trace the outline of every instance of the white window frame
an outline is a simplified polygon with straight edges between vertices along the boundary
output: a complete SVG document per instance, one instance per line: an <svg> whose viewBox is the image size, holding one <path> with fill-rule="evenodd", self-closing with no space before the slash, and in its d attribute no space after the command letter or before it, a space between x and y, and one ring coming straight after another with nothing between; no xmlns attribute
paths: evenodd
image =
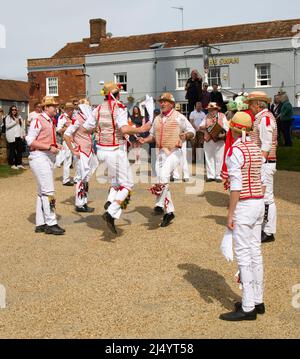
<svg viewBox="0 0 300 359"><path fill-rule="evenodd" d="M126 91L122 90L119 92L122 94L127 94L128 92L128 79L127 72L123 72L121 73L115 73L114 75L114 79L115 83L123 85L126 84L126 89L127 87ZM126 76L126 82L122 82L118 81L118 77L120 76Z"/></svg>
<svg viewBox="0 0 300 359"><path fill-rule="evenodd" d="M180 87L179 85L179 81L184 80L185 80L185 84L186 84L186 83L190 76L190 68L180 68L176 69L176 90L185 90L185 85L183 87ZM183 71L181 70L187 70L187 78L179 78L179 71Z"/></svg>
<svg viewBox="0 0 300 359"><path fill-rule="evenodd" d="M208 83L210 88L213 88L213 84L216 83L220 86L222 82L221 73L221 67L219 67L213 66L215 67L211 67L209 68L208 77ZM218 79L217 77L210 77L210 71L212 71L213 70L217 70L219 71L219 75ZM213 81L210 79L216 79L218 80L213 80Z"/></svg>
<svg viewBox="0 0 300 359"><path fill-rule="evenodd" d="M270 63L267 63L263 64L256 64L255 67L255 87L258 88L268 88L272 87L272 80L271 65ZM263 67L264 66L270 67L269 68L269 77L266 79L258 78L259 72L259 68ZM269 84L267 85L262 85L258 83L262 81L269 81Z"/></svg>
<svg viewBox="0 0 300 359"><path fill-rule="evenodd" d="M47 77L46 80L46 96L59 96L58 91L58 77ZM50 95L49 87L50 83L49 85L50 80L53 80L51 79L56 79L56 84L57 82L56 86L57 90L56 93L51 93ZM54 87L53 85L52 87Z"/></svg>

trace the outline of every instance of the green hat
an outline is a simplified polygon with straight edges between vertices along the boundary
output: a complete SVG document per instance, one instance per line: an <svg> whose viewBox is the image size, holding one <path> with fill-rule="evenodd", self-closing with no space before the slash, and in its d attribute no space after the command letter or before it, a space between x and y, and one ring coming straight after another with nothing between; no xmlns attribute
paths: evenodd
<svg viewBox="0 0 300 359"><path fill-rule="evenodd" d="M230 111L237 111L237 103L234 101L229 101L227 105L227 110Z"/></svg>
<svg viewBox="0 0 300 359"><path fill-rule="evenodd" d="M237 105L237 110L239 111L243 111L248 110L249 106L244 101L248 98L244 96L238 96L235 100L235 101Z"/></svg>

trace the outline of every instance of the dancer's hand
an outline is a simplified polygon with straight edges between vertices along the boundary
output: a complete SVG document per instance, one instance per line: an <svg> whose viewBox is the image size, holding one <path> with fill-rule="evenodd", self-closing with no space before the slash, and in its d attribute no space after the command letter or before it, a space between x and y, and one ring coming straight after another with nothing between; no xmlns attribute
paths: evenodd
<svg viewBox="0 0 300 359"><path fill-rule="evenodd" d="M55 155L59 153L59 149L53 146L50 147L50 151L52 154L56 154Z"/></svg>
<svg viewBox="0 0 300 359"><path fill-rule="evenodd" d="M76 149L75 148L72 152L75 157L80 158L80 152Z"/></svg>
<svg viewBox="0 0 300 359"><path fill-rule="evenodd" d="M227 220L227 228L232 231L234 228L233 216L232 215L228 215Z"/></svg>

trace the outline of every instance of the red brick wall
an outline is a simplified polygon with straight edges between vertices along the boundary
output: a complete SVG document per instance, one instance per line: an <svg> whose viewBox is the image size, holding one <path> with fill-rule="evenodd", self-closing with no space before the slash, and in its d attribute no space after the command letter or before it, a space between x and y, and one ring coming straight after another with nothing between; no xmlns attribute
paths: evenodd
<svg viewBox="0 0 300 359"><path fill-rule="evenodd" d="M75 98L79 99L85 97L86 93L86 83L85 77L82 70L64 70L58 71L36 72L29 72L28 76L30 84L30 111L32 111L35 103L37 102L41 102L44 96L46 96L46 77L58 77L58 92L59 96L55 98L60 104L64 104L67 102L71 101Z"/></svg>

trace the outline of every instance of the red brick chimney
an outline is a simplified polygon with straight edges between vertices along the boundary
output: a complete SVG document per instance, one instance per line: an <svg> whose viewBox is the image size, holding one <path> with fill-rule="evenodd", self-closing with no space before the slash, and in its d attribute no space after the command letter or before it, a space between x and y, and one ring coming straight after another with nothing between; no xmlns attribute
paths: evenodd
<svg viewBox="0 0 300 359"><path fill-rule="evenodd" d="M101 39L104 38L106 38L106 21L103 19L91 19L90 22L90 44L99 44Z"/></svg>

